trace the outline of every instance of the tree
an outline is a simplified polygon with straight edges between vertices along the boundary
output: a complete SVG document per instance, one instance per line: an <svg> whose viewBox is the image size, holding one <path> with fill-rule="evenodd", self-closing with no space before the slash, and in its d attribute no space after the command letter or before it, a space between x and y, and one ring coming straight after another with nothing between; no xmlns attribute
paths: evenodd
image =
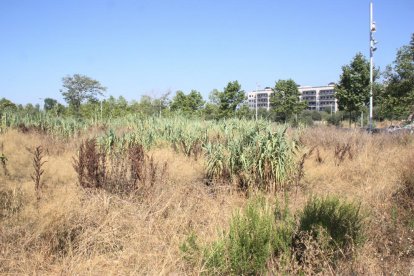
<svg viewBox="0 0 414 276"><path fill-rule="evenodd" d="M29 103L24 106L23 111L24 113L30 116L34 116L40 113L40 105L38 104L34 105L30 103Z"/></svg>
<svg viewBox="0 0 414 276"><path fill-rule="evenodd" d="M214 96L212 93L212 98L216 98L218 105L218 117L221 118L232 117L234 114L237 108L245 99L245 94L243 90L241 90L241 86L238 81L234 81L228 83L223 92L215 91Z"/></svg>
<svg viewBox="0 0 414 276"><path fill-rule="evenodd" d="M181 91L177 91L171 103L171 110L174 111L180 111L187 114L193 114L198 111L202 109L205 103L202 96L199 91L193 90L187 95L186 95Z"/></svg>
<svg viewBox="0 0 414 276"><path fill-rule="evenodd" d="M50 111L58 104L57 100L50 98L45 98L44 101L44 109L46 112Z"/></svg>
<svg viewBox="0 0 414 276"><path fill-rule="evenodd" d="M368 61L361 53L357 53L349 65L342 66L342 73L339 82L335 87L339 110L342 110L349 113L349 125L351 122L352 112L356 112L361 110L363 106L367 104L369 100L370 82L370 66Z"/></svg>
<svg viewBox="0 0 414 276"><path fill-rule="evenodd" d="M0 110L12 109L13 110L17 108L15 104L11 101L5 98L1 98L0 101Z"/></svg>
<svg viewBox="0 0 414 276"><path fill-rule="evenodd" d="M138 112L143 115L149 116L153 116L158 115L159 117L163 113L165 114L168 108L170 103L169 96L170 92L169 91L165 93L159 98L153 98L150 96L146 95L142 95L139 103L134 102L129 106L130 110L134 112Z"/></svg>
<svg viewBox="0 0 414 276"><path fill-rule="evenodd" d="M242 104L236 111L236 117L240 119L252 119L253 115L254 117L254 112L249 108L248 104ZM265 109L259 109L259 118L268 118L267 110Z"/></svg>
<svg viewBox="0 0 414 276"><path fill-rule="evenodd" d="M102 86L99 81L92 79L87 76L78 74L74 74L73 76L67 76L62 79L63 85L63 89L60 90L65 100L69 105L75 112L77 114L79 114L80 107L82 103L86 100L93 101L97 101L97 95L103 95L107 88Z"/></svg>
<svg viewBox="0 0 414 276"><path fill-rule="evenodd" d="M0 101L0 117L7 111L13 111L17 110L17 106L11 101L5 98L1 98Z"/></svg>
<svg viewBox="0 0 414 276"><path fill-rule="evenodd" d="M163 112L164 111L168 109L170 105L170 101L169 96L171 92L172 91L167 91L167 92L163 94L158 98L156 98L153 100L153 104L157 110L159 117L161 117Z"/></svg>
<svg viewBox="0 0 414 276"><path fill-rule="evenodd" d="M46 112L51 112L55 114L57 116L61 115L64 111L64 106L57 101L57 100L50 98L45 98L44 101L44 105L43 107Z"/></svg>
<svg viewBox="0 0 414 276"><path fill-rule="evenodd" d="M410 45L402 46L397 52L396 59L393 63L393 66L388 65L385 74L385 88L383 93L380 98L380 102L381 108L388 117L406 118L409 113L414 112L414 32L411 38Z"/></svg>
<svg viewBox="0 0 414 276"><path fill-rule="evenodd" d="M285 121L292 118L293 115L297 115L305 109L307 105L307 103L303 101L301 102L299 97L300 93L298 89L298 85L291 79L286 80L279 80L275 83L275 87L273 88L273 92L270 99L271 111L273 115L276 120Z"/></svg>

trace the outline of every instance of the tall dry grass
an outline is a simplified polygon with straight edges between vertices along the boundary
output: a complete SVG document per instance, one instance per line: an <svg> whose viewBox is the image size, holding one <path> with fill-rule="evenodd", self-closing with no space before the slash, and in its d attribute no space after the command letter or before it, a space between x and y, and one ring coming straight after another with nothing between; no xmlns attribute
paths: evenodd
<svg viewBox="0 0 414 276"><path fill-rule="evenodd" d="M202 265L190 268L183 259L179 246L192 233L196 233L199 239L206 244L215 240L222 229L228 229L232 214L246 204L246 197L233 192L214 190L204 184L205 162L201 157L196 161L167 147L154 149L150 153L156 161L168 164L168 172L162 179L158 179L144 198L126 197L100 190L84 190L77 184L77 176L72 166L72 159L77 153L80 141L71 140L64 143L44 135L33 133L24 134L14 131L9 131L0 135L9 175L0 174L0 192L7 195L13 204L7 204L1 196L0 237L0 274L40 274L45 275L68 274L199 274L203 269ZM316 148L303 164L304 175L299 187L286 192L292 214L302 209L310 196L323 196L332 195L358 202L368 215L367 242L355 253L354 258L341 261L331 274L359 274L378 275L386 273L408 274L413 264L414 249L410 245L410 226L403 220L401 207L395 197L402 188L402 177L407 170L406 165L414 151L412 137L379 135L375 136L357 132L346 132L331 128L306 129L301 135L301 140L308 149ZM32 148L42 145L47 161L44 166L42 197L38 201L31 177L33 173L32 157L25 147ZM349 144L349 152L339 164L334 149ZM403 241L398 241L392 231L402 234ZM285 197L284 193L276 197Z"/></svg>

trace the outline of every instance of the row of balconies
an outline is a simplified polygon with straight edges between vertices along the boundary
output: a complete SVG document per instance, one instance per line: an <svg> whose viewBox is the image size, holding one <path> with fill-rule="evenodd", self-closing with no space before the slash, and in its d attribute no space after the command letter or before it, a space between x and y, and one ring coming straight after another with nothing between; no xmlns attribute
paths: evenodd
<svg viewBox="0 0 414 276"><path fill-rule="evenodd" d="M319 93L319 95L333 95L335 94L334 90L321 90Z"/></svg>
<svg viewBox="0 0 414 276"><path fill-rule="evenodd" d="M316 95L316 91L314 90L310 90L312 91L304 91L303 90L302 95Z"/></svg>

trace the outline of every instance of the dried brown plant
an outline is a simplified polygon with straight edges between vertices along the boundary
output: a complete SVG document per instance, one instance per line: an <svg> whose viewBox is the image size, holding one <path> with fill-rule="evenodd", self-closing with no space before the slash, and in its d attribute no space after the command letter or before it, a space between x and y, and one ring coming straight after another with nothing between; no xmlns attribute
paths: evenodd
<svg viewBox="0 0 414 276"><path fill-rule="evenodd" d="M38 200L41 198L41 194L43 185L41 178L44 173L43 165L47 162L44 158L44 152L42 146L38 146L33 150L35 151L31 151L33 155L32 163L34 171L31 177L35 185L35 188L36 196Z"/></svg>

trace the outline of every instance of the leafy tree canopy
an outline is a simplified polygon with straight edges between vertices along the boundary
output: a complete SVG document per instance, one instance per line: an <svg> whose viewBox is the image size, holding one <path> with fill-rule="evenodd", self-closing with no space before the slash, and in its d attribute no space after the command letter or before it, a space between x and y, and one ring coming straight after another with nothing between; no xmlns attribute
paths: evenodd
<svg viewBox="0 0 414 276"><path fill-rule="evenodd" d="M338 101L338 105L339 109L350 113L355 111L359 111L364 105L368 103L369 99L370 83L370 66L368 61L361 53L357 53L349 65L342 66L342 73L340 77L339 83L335 86L336 93L336 97Z"/></svg>
<svg viewBox="0 0 414 276"><path fill-rule="evenodd" d="M275 84L272 95L271 94L270 103L272 108L272 112L276 120L285 121L289 119L294 115L298 114L306 108L307 104L306 102L301 102L299 96L300 98L300 93L298 89L298 85L291 79L286 80L278 80Z"/></svg>
<svg viewBox="0 0 414 276"><path fill-rule="evenodd" d="M93 79L87 76L78 74L74 74L73 76L67 76L62 79L63 85L63 89L60 90L65 100L73 110L77 113L79 113L80 106L85 100L92 101L97 101L97 95L103 95L107 88L102 86L99 81Z"/></svg>
<svg viewBox="0 0 414 276"><path fill-rule="evenodd" d="M5 98L1 98L0 101L0 111L2 111L8 109L17 109L16 104L15 104L11 101Z"/></svg>
<svg viewBox="0 0 414 276"><path fill-rule="evenodd" d="M189 114L195 113L197 111L201 110L204 106L205 102L202 96L199 91L193 90L187 95L185 95L183 91L177 91L176 94L172 100L171 105L171 107L170 105L172 111L180 111Z"/></svg>
<svg viewBox="0 0 414 276"><path fill-rule="evenodd" d="M218 105L219 118L225 118L233 116L237 108L240 104L244 102L245 98L245 94L243 90L241 90L241 86L238 81L234 81L228 83L223 92L216 91L212 94L212 98L217 101Z"/></svg>
<svg viewBox="0 0 414 276"><path fill-rule="evenodd" d="M384 111L389 117L404 118L410 113L414 112L414 32L411 38L410 44L400 48L397 52L396 58L392 65L388 66L384 74L385 80L385 87L384 92L381 96L381 106Z"/></svg>

